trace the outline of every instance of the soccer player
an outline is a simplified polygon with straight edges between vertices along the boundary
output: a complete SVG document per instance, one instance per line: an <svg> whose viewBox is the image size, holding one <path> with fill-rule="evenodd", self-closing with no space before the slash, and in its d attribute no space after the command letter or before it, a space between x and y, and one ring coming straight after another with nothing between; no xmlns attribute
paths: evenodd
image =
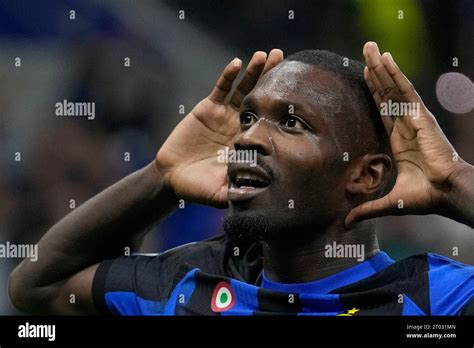
<svg viewBox="0 0 474 348"><path fill-rule="evenodd" d="M9 290L12 301L19 310L32 313L55 314L109 313L123 315L243 315L266 314L331 315L454 315L474 313L474 268L436 254L417 255L395 262L379 248L372 218L385 215L439 214L474 227L474 167L453 155L455 151L411 84L388 53L381 55L375 42L368 42L363 49L366 65L352 60L346 65L342 56L326 51L302 51L284 59L281 50L255 53L234 93L230 91L241 68L241 60L234 60L227 65L210 95L199 103L176 127L158 152L153 163L123 179L71 212L48 231L39 243L38 262L23 261L10 276ZM179 199L230 208L224 223L225 234L209 240L189 244L155 255L124 255L124 250L137 244L148 228L176 209ZM257 163L217 163L216 156L226 145L237 151L257 151ZM414 115L406 111L380 116L378 108L404 104L416 106ZM388 185L394 168L398 171L395 184Z"/></svg>

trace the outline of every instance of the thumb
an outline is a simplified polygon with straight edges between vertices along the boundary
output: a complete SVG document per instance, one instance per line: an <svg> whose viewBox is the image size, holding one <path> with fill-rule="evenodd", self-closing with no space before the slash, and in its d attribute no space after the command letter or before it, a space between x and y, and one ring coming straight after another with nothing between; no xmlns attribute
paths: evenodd
<svg viewBox="0 0 474 348"><path fill-rule="evenodd" d="M389 215L399 215L399 211L396 202L392 203L390 198L390 194L388 194L381 198L374 200L366 202L352 209L346 217L345 220L345 225L347 229L352 228L354 224L360 221L377 217Z"/></svg>

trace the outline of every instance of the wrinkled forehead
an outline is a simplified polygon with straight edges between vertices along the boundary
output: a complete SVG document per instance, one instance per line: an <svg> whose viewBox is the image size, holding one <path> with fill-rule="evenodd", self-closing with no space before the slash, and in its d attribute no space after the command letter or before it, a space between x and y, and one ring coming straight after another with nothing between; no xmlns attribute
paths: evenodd
<svg viewBox="0 0 474 348"><path fill-rule="evenodd" d="M283 61L283 62L262 76L251 94L255 98L268 98L276 100L295 100L295 102L304 102L315 108L322 108L331 107L333 112L341 112L340 108L344 103L344 91L347 87L334 73L325 71L323 69L304 63L296 61Z"/></svg>

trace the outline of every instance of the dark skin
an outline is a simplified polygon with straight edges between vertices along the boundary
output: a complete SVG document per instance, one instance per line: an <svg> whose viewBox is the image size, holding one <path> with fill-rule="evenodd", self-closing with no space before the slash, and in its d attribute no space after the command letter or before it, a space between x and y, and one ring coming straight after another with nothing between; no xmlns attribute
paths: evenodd
<svg viewBox="0 0 474 348"><path fill-rule="evenodd" d="M95 314L91 293L91 284L99 262L106 258L122 256L124 247L131 246L150 227L176 208L179 198L216 206L226 206L229 187L226 165L216 163L216 152L224 146L259 146L260 156L272 170L274 178L270 186L246 202L230 195L232 214L248 214L245 206L265 211L273 219L279 238L266 245L264 252L265 271L272 280L288 282L308 281L323 277L350 266L351 261L331 262L322 258L322 246L335 240L339 243L366 243L367 257L378 249L371 222L359 222L370 217L398 214L441 214L473 227L474 181L474 168L460 159L452 161L452 147L440 129L431 113L423 106L421 116L417 121L405 117L384 119L399 174L394 188L387 196L374 200L387 179L386 174L389 163L384 154L366 154L356 157L347 166L338 162L345 145L329 136L339 125L335 122L325 122L320 106L311 106L296 94L310 92L311 80L301 79L298 83L307 84L308 89L279 89L273 82L281 77L276 70L265 76L247 100L254 99L255 114L268 119L273 146L269 153L267 128L261 121L239 127L239 114L244 98L252 91L261 75L281 62L283 58L280 49L269 53L259 52L254 54L235 93L231 94L231 88L241 68L241 61L229 63L209 96L202 101L180 122L160 149L154 162L113 185L76 209L51 228L39 242L39 260L35 263L25 259L10 276L9 291L13 304L22 311L49 314ZM393 100L421 101L409 82L386 53L381 57L374 42L363 47L368 68L366 80L378 104L389 97ZM302 104L308 122L321 132L274 131L274 125L283 123L283 115L276 104L278 93L285 96L287 102ZM313 69L306 72L321 84L313 92L321 96L339 83L335 77ZM405 208L402 212L393 205L399 199L403 199ZM288 199L295 199L295 210L288 212ZM68 302L71 294L77 296L75 305ZM330 97L327 104L321 99L319 105L333 106ZM280 67L282 75L290 65ZM300 230L293 232L296 220ZM274 210L266 208L277 203ZM296 108L295 114L304 112Z"/></svg>
<svg viewBox="0 0 474 348"><path fill-rule="evenodd" d="M348 184L353 185L351 178L358 167L369 165L367 171L371 173L371 192L376 192L385 185L389 178L391 162L388 156L381 154L372 154L350 163L343 161L343 152L360 153L364 151L353 151L355 146L337 135L341 133L351 134L349 120L356 111L344 101L346 93L334 94L333 90L347 90L346 85L334 74L300 62L290 61L281 64L261 78L254 90L244 99L240 110L241 130L234 143L234 147L241 150L256 150L259 154L259 163L272 173L271 184L256 195L244 200L238 195L230 196L230 213L234 215L263 214L270 220L273 234L279 235L266 243L264 250L264 266L266 274L270 279L281 282L304 282L321 278L357 263L354 259L329 259L324 256L325 246L335 240L345 244L364 243L367 257L374 255L378 247L372 224L360 225L357 230L345 231L344 219L353 206L356 193L346 195ZM362 149L368 147L367 141L355 145ZM293 202L295 208L289 209L289 199ZM362 178L357 174L358 179L366 181L370 178Z"/></svg>

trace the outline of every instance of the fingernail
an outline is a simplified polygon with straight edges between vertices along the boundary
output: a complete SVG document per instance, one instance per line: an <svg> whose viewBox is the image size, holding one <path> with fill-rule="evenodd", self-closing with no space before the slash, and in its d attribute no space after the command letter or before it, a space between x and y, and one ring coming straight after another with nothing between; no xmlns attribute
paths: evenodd
<svg viewBox="0 0 474 348"><path fill-rule="evenodd" d="M238 57L234 58L233 62L234 66L241 66L242 61L238 58L236 58Z"/></svg>

